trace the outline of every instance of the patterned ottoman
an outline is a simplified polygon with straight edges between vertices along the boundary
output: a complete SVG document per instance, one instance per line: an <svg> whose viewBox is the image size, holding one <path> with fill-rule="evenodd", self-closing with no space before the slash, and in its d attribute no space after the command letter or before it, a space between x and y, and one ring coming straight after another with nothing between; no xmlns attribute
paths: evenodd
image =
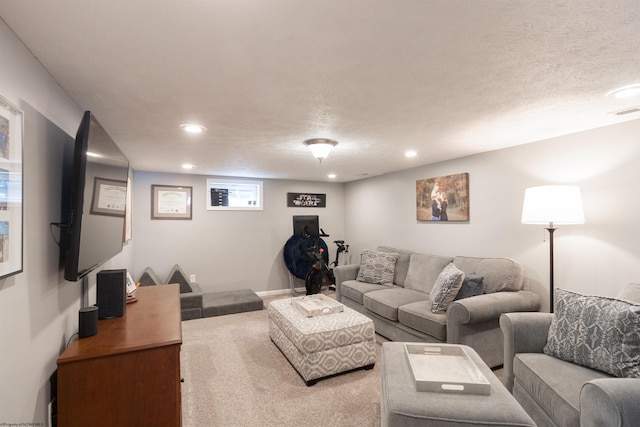
<svg viewBox="0 0 640 427"><path fill-rule="evenodd" d="M307 317L291 303L291 299L287 298L271 302L268 309L270 338L277 346L304 380L307 386L315 384L321 378L359 368L372 369L376 360L375 330L372 321L363 315L345 306L343 312L312 317Z"/></svg>

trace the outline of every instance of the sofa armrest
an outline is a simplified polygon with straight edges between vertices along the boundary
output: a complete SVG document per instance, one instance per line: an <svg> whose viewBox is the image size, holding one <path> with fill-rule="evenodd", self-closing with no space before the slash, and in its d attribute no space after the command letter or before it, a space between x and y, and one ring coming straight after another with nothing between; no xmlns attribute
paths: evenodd
<svg viewBox="0 0 640 427"><path fill-rule="evenodd" d="M341 301L341 286L342 282L349 280L355 280L359 271L360 265L358 264L349 264L347 265L341 265L337 266L333 269L333 273L335 278L336 293L336 297L337 301Z"/></svg>
<svg viewBox="0 0 640 427"><path fill-rule="evenodd" d="M522 313L506 313L501 315L500 320L500 324L504 337L503 383L508 390L512 392L514 380L513 363L515 354L520 353L542 353L547 340L548 332L553 316L551 313Z"/></svg>
<svg viewBox="0 0 640 427"><path fill-rule="evenodd" d="M447 308L447 325L452 324L462 324L475 323L487 320L498 319L502 313L515 312L538 311L541 303L538 295L530 291L517 291L513 292L506 291L480 295L455 301Z"/></svg>
<svg viewBox="0 0 640 427"><path fill-rule="evenodd" d="M640 394L640 378L605 378L589 381L583 385L580 394L580 427L613 426L628 427L637 426L640 418L640 405L636 404Z"/></svg>

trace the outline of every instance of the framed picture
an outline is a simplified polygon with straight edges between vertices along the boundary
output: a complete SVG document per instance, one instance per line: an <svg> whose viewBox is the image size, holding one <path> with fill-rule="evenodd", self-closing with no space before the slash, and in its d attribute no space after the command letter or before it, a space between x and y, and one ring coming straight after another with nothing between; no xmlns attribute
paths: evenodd
<svg viewBox="0 0 640 427"><path fill-rule="evenodd" d="M151 219L163 219L192 220L192 187L182 186L152 185L152 204Z"/></svg>
<svg viewBox="0 0 640 427"><path fill-rule="evenodd" d="M23 272L23 161L22 157L23 147L23 112L7 100L0 96L0 279Z"/></svg>
<svg viewBox="0 0 640 427"><path fill-rule="evenodd" d="M263 210L263 181L256 181L225 179L207 179L206 184L206 210Z"/></svg>
<svg viewBox="0 0 640 427"><path fill-rule="evenodd" d="M469 222L469 177L467 172L458 174L420 180L416 181L416 216L418 221L451 222Z"/></svg>
<svg viewBox="0 0 640 427"><path fill-rule="evenodd" d="M287 207L320 207L322 208L326 207L326 194L299 193L287 193Z"/></svg>
<svg viewBox="0 0 640 427"><path fill-rule="evenodd" d="M127 182L96 177L94 180L94 186L90 214L95 215L113 216L120 217L125 217L125 211L127 196Z"/></svg>

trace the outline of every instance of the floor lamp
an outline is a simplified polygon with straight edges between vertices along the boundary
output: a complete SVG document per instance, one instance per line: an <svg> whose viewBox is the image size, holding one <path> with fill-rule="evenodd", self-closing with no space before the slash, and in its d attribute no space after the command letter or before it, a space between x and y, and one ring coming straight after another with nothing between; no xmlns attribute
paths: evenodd
<svg viewBox="0 0 640 427"><path fill-rule="evenodd" d="M550 257L550 278L549 282L550 292L550 312L554 311L554 250L553 243L554 233L556 229L555 225L564 224L581 224L585 223L580 191L579 187L564 185L551 185L526 188L525 192L521 223L526 224L549 224L545 228L549 233Z"/></svg>

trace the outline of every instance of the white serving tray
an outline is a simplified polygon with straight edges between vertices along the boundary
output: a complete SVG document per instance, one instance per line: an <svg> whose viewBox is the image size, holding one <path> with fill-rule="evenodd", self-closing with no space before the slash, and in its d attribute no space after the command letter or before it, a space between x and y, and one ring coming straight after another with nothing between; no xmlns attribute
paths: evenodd
<svg viewBox="0 0 640 427"><path fill-rule="evenodd" d="M426 392L455 393L489 395L492 387L462 346L455 345L419 344L405 344L405 352L415 384L417 391Z"/></svg>
<svg viewBox="0 0 640 427"><path fill-rule="evenodd" d="M308 317L312 317L317 316L336 313L344 311L344 305L335 300L322 294L316 294L300 297L292 298L290 302Z"/></svg>

